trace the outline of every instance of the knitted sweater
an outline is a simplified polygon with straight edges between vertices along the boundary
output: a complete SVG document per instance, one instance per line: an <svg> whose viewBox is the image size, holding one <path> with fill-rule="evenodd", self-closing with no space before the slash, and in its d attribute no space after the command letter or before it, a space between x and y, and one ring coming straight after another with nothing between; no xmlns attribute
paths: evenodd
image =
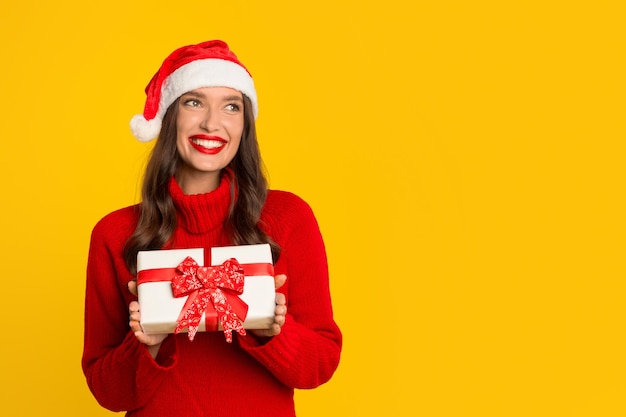
<svg viewBox="0 0 626 417"><path fill-rule="evenodd" d="M174 417L271 417L295 416L293 389L315 388L329 380L338 366L343 337L333 318L329 289L328 270L324 245L316 219L307 203L292 193L270 190L261 215L260 227L281 247L281 255L275 266L275 274L287 274L287 282L278 290L286 295L288 310L285 323L279 335L263 341L250 334L243 336L233 334L233 343L226 343L222 332L199 332L193 341L189 341L186 334L169 335L164 341L155 360L129 329L128 303L136 298L127 290L127 282L133 279L122 258L124 244L135 229L138 218L138 206L132 206L112 212L98 222L92 232L87 268L84 346L82 365L89 388L102 406L113 411L127 411L127 416ZM223 226L230 206L230 182L225 175L218 188L211 193L185 196L174 179L170 184L170 191L177 210L177 228L166 249L204 247L207 265L210 260L210 247L231 245Z"/></svg>

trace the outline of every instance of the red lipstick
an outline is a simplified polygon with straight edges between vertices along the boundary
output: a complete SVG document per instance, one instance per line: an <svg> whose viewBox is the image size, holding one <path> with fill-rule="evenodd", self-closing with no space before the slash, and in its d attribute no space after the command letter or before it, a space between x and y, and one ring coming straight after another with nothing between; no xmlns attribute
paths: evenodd
<svg viewBox="0 0 626 417"><path fill-rule="evenodd" d="M228 142L224 139L220 137L201 134L189 136L189 141L194 148L199 152L204 154L213 155L219 153L225 146Z"/></svg>

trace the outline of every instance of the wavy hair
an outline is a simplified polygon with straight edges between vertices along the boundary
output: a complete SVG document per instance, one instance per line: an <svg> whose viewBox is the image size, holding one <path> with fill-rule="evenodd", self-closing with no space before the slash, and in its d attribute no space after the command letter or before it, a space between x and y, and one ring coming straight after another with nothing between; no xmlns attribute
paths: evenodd
<svg viewBox="0 0 626 417"><path fill-rule="evenodd" d="M169 181L176 172L182 161L178 154L176 146L177 127L176 123L179 99L168 108L164 116L160 135L153 149L145 171L142 189L142 201L139 206L139 219L135 230L126 243L123 254L125 262L131 273L136 274L136 261L137 253L142 250L160 249L170 240L177 226L175 206L169 193ZM275 263L280 253L280 247L259 228L260 214L267 196L267 181L263 172L251 102L247 96L243 95L244 105L244 127L238 151L229 165L233 178L231 190L231 207L225 226L233 244L245 244L270 243Z"/></svg>

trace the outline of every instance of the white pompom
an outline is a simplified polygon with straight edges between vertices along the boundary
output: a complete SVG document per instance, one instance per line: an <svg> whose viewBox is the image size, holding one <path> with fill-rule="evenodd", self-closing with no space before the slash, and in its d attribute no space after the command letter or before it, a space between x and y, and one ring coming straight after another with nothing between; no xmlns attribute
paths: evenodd
<svg viewBox="0 0 626 417"><path fill-rule="evenodd" d="M132 134L141 142L146 142L150 141L154 139L159 135L161 127L161 120L157 118L150 120L146 120L143 115L134 115L130 122L130 126Z"/></svg>

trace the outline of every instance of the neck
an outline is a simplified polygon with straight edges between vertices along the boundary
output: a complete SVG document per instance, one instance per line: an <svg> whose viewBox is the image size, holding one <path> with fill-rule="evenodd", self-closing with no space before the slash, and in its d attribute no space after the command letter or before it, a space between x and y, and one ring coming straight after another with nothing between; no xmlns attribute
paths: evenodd
<svg viewBox="0 0 626 417"><path fill-rule="evenodd" d="M183 168L174 176L177 182L184 194L189 195L209 193L217 188L220 182L221 172L207 172L193 171Z"/></svg>

